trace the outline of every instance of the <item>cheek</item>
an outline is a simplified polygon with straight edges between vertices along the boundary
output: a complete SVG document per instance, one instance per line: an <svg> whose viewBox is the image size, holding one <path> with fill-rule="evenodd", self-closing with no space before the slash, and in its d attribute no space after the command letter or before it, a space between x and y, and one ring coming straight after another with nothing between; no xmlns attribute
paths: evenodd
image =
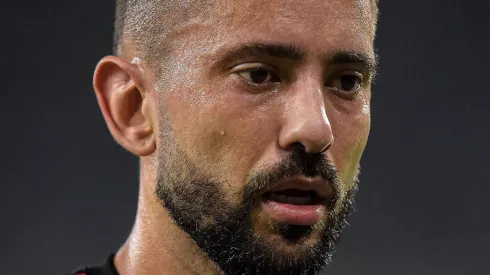
<svg viewBox="0 0 490 275"><path fill-rule="evenodd" d="M177 144L197 166L218 181L230 183L230 191L235 191L245 184L245 178L266 150L267 146L274 142L274 127L270 127L271 121L267 118L275 116L269 113L273 108L266 108L256 100L252 100L246 95L234 93L230 93L219 96L213 96L210 92L201 100L189 100L190 96L186 96L178 92L173 92L174 96L169 96L167 100L170 115Z"/></svg>
<svg viewBox="0 0 490 275"><path fill-rule="evenodd" d="M331 122L334 135L334 144L330 150L330 155L334 162L341 176L348 188L352 187L359 166L360 160L368 139L370 128L370 119L369 104L359 104L360 105L354 109L357 111L348 113L338 112L333 112Z"/></svg>

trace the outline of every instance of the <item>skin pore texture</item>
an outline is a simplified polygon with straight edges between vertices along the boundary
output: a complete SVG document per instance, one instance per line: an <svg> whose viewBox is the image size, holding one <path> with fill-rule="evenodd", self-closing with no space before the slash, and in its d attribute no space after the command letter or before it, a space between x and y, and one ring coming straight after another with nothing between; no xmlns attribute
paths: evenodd
<svg viewBox="0 0 490 275"><path fill-rule="evenodd" d="M352 210L354 195L357 187L360 159L368 138L370 126L371 83L375 73L373 14L369 0L313 0L307 1L281 0L251 1L187 1L164 20L176 20L164 34L152 38L153 47L143 52L141 45L148 42L125 36L120 56L109 56L101 59L94 76L94 86L99 104L111 134L120 145L140 158L140 186L137 215L132 232L115 257L115 264L120 274L317 274L330 259L347 217ZM325 203L326 211L319 221L310 225L290 225L276 220L264 211L261 201L262 194L281 181L293 178L322 179L330 195Z"/></svg>

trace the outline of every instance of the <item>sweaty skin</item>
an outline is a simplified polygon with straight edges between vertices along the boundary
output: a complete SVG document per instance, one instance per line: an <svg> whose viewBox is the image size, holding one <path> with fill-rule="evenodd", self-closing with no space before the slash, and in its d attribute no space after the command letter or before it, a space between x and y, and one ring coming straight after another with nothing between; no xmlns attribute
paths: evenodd
<svg viewBox="0 0 490 275"><path fill-rule="evenodd" d="M155 195L158 173L174 173L165 169L179 149L204 174L216 181L226 183L219 187L226 201L240 207L240 194L250 173L263 167L272 165L286 156L296 144L301 144L307 152L324 152L332 162L342 179L341 197L334 210L341 211L343 197L355 186L361 156L367 141L370 127L371 82L375 60L373 45L373 20L369 1L352 0L268 1L251 0L247 1L216 1L213 10L178 27L166 35L170 49L160 62L145 62L144 58L131 63L139 54L130 50L132 41L127 41L125 57L106 57L100 63L95 73L94 84L98 100L112 135L124 148L140 157L140 187L137 216L132 232L115 257L115 264L120 274L156 275L163 274L212 274L221 273L218 267L210 261L190 237L177 226ZM291 46L301 52L301 58L253 54L229 57L229 52L246 44ZM269 232L266 215L258 205L253 211L252 219L255 230L264 240L277 243L277 239ZM340 76L346 72L356 72L362 76L363 81L356 93L344 93L338 89ZM251 84L247 69L264 68L274 73L275 77L269 84ZM334 57L341 52L355 53L366 57L369 64L358 62L337 62ZM293 253L301 247L278 245L278 251ZM308 237L308 243L316 243L318 236L317 232ZM321 222L329 222L325 216Z"/></svg>

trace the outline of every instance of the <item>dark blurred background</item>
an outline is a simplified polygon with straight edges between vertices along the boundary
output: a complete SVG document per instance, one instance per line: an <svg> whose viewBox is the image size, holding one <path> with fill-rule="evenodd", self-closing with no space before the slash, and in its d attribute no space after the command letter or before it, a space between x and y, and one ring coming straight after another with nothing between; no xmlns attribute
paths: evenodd
<svg viewBox="0 0 490 275"><path fill-rule="evenodd" d="M489 20L490 2L470 0L451 1L431 0L397 1L380 0L381 17L376 45L381 59L379 76L373 90L372 131L362 163L361 189L358 195L358 211L351 219L351 226L344 234L334 260L326 274L421 275L490 275L490 170L488 158L490 153L490 25ZM2 87L0 111L1 130L0 161L1 183L0 226L0 274L63 274L82 264L97 264L121 245L130 231L136 210L138 183L138 160L115 143L106 128L95 99L91 84L92 73L99 58L111 52L113 1L75 0L52 1L2 1L0 8L0 76Z"/></svg>

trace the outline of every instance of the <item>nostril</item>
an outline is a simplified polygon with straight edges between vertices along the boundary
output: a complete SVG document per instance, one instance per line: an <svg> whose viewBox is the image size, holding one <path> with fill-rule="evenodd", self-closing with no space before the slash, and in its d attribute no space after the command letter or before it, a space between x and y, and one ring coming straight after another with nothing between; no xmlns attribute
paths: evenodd
<svg viewBox="0 0 490 275"><path fill-rule="evenodd" d="M300 142L296 142L292 144L290 149L293 151L300 153L307 153L307 147L302 143Z"/></svg>
<svg viewBox="0 0 490 275"><path fill-rule="evenodd" d="M310 144L299 142L295 142L291 147L292 150L298 152L310 154L323 153L329 149L333 143L333 142L328 143L327 142L323 148L318 147L320 146L315 146L314 144Z"/></svg>
<svg viewBox="0 0 490 275"><path fill-rule="evenodd" d="M328 143L327 143L325 147L319 151L319 153L323 153L328 150L330 149L333 144L333 138L330 139L332 140Z"/></svg>
<svg viewBox="0 0 490 275"><path fill-rule="evenodd" d="M298 150L297 148L306 153L322 153L329 149L333 142L333 136L329 121L310 119L300 119L295 117L280 130L278 144L283 150Z"/></svg>

